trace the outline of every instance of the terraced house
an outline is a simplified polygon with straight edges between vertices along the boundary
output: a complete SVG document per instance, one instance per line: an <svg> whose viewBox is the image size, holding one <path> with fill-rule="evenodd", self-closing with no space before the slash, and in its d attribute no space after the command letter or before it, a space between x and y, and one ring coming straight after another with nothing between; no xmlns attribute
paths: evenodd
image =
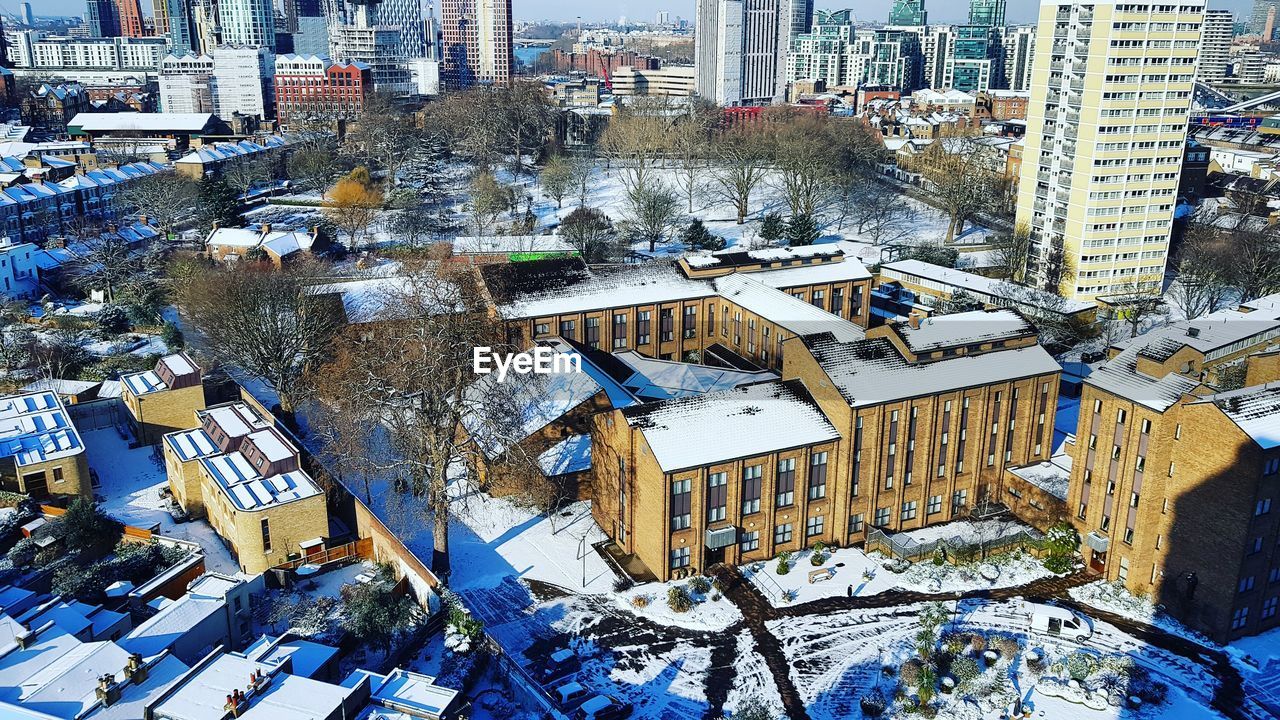
<svg viewBox="0 0 1280 720"><path fill-rule="evenodd" d="M1060 367L1037 343L1035 328L1013 310L957 314L914 324L902 322L844 338L825 331L786 340L780 380L744 385L730 390L639 405L596 416L591 438L596 518L625 553L634 555L661 580L723 561L740 564L817 543L861 543L872 527L896 532L951 520L998 501L1004 469L1049 457Z"/></svg>
<svg viewBox="0 0 1280 720"><path fill-rule="evenodd" d="M1280 375L1276 352L1268 349L1280 333L1279 296L1270 296L1240 307L1171 326L1131 340L1085 382L1067 503L1083 541L1082 551L1091 570L1138 593L1152 595L1183 623L1220 641L1275 627L1280 595L1280 557L1277 553L1277 516L1270 507L1280 496L1280 387L1273 383ZM1228 367L1243 378L1244 389L1223 392L1217 388Z"/></svg>

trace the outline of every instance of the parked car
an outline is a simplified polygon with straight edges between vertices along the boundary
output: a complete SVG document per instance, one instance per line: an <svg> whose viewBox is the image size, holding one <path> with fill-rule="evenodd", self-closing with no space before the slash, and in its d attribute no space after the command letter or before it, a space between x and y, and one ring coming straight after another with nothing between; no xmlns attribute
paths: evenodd
<svg viewBox="0 0 1280 720"><path fill-rule="evenodd" d="M1081 357L1081 361L1086 364L1089 364L1102 361L1106 359L1106 352L1101 350L1097 351L1088 351L1083 353Z"/></svg>
<svg viewBox="0 0 1280 720"><path fill-rule="evenodd" d="M592 693L587 687L577 682L569 682L555 688L551 694L553 701L560 710L567 712L581 705Z"/></svg>
<svg viewBox="0 0 1280 720"><path fill-rule="evenodd" d="M1061 607L1041 604L1030 604L1030 630L1053 636L1082 641L1091 637L1093 630L1089 620Z"/></svg>
<svg viewBox="0 0 1280 720"><path fill-rule="evenodd" d="M550 682L564 678L580 670L580 660L574 651L566 648L553 652L534 673L537 680L544 686Z"/></svg>
<svg viewBox="0 0 1280 720"><path fill-rule="evenodd" d="M575 717L579 720L617 720L629 717L632 711L631 704L608 695L596 695L585 701L579 708Z"/></svg>

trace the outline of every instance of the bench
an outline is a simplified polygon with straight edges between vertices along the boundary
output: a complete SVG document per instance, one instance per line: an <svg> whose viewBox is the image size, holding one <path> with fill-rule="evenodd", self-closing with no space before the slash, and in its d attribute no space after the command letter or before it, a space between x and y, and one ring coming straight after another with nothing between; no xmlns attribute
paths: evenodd
<svg viewBox="0 0 1280 720"><path fill-rule="evenodd" d="M808 581L810 584L831 579L835 574L832 569L819 569L808 572Z"/></svg>

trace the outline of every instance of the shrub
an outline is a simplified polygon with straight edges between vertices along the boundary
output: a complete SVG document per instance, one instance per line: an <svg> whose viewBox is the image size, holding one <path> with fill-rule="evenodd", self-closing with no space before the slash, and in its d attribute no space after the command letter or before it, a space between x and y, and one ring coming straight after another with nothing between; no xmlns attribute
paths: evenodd
<svg viewBox="0 0 1280 720"><path fill-rule="evenodd" d="M936 689L936 685L938 680L935 671L930 666L923 666L920 671L917 679L916 688L921 705L927 706L935 695Z"/></svg>
<svg viewBox="0 0 1280 720"><path fill-rule="evenodd" d="M66 513L59 519L67 551L81 551L99 556L107 549L114 548L122 533L122 525L108 516L91 500L76 498L68 507Z"/></svg>
<svg viewBox="0 0 1280 720"><path fill-rule="evenodd" d="M899 676L903 684L909 687L914 687L918 685L922 668L925 666L921 660L913 658L904 663L899 670Z"/></svg>
<svg viewBox="0 0 1280 720"><path fill-rule="evenodd" d="M880 717L886 710L888 705L888 701L883 692L878 686L865 695L860 698L860 708L864 716L869 717Z"/></svg>
<svg viewBox="0 0 1280 720"><path fill-rule="evenodd" d="M810 555L810 561L813 566L817 567L823 565L828 560L828 556L824 553L816 551Z"/></svg>
<svg viewBox="0 0 1280 720"><path fill-rule="evenodd" d="M184 347L185 343L185 339L181 330L173 322L165 322L162 328L161 334L161 338L167 347L171 350L175 350Z"/></svg>
<svg viewBox="0 0 1280 720"><path fill-rule="evenodd" d="M671 610L678 613L682 613L690 611L694 607L694 602L687 589L683 585L670 588L668 592L667 602Z"/></svg>
<svg viewBox="0 0 1280 720"><path fill-rule="evenodd" d="M624 592L630 589L634 586L634 582L629 577L617 577L613 583L613 588L615 592Z"/></svg>
<svg viewBox="0 0 1280 720"><path fill-rule="evenodd" d="M107 337L115 336L128 331L130 327L128 313L125 308L119 305L110 304L102 307L95 315L95 321L100 331Z"/></svg>
<svg viewBox="0 0 1280 720"><path fill-rule="evenodd" d="M1017 655L1021 649L1021 645L1015 638L1004 636L994 636L991 642L992 647L998 651L1002 657L1011 659Z"/></svg>
<svg viewBox="0 0 1280 720"><path fill-rule="evenodd" d="M631 598L631 602L632 606L639 609L643 609L648 607L651 601L651 597L647 594L639 594Z"/></svg>
<svg viewBox="0 0 1280 720"><path fill-rule="evenodd" d="M1074 565L1074 557L1070 555L1062 555L1050 554L1044 558L1043 563L1044 567L1053 574L1064 574L1070 572Z"/></svg>
<svg viewBox="0 0 1280 720"><path fill-rule="evenodd" d="M7 558L14 568L25 569L32 565L35 560L39 548L36 544L33 538L25 537L18 541L7 553Z"/></svg>
<svg viewBox="0 0 1280 720"><path fill-rule="evenodd" d="M936 566L942 566L945 562L945 555L940 551L935 553L932 559L932 563Z"/></svg>
<svg viewBox="0 0 1280 720"><path fill-rule="evenodd" d="M977 663L973 658L967 657L959 657L952 663L951 672L958 685L964 686L973 682L981 675L981 671Z"/></svg>
<svg viewBox="0 0 1280 720"><path fill-rule="evenodd" d="M778 554L777 558L780 563L789 563L792 556L792 553L789 551L784 551Z"/></svg>
<svg viewBox="0 0 1280 720"><path fill-rule="evenodd" d="M784 560L780 560L777 567L777 571L776 571L778 575L787 575L790 571L790 566L788 562Z"/></svg>
<svg viewBox="0 0 1280 720"><path fill-rule="evenodd" d="M1077 652L1069 657L1066 664L1067 673L1071 678L1079 681L1083 681L1089 677L1097 668L1097 661L1093 656L1083 653Z"/></svg>
<svg viewBox="0 0 1280 720"><path fill-rule="evenodd" d="M68 563L57 570L53 576L51 588L54 593L84 601L97 601L102 599L105 588L109 584L108 575L103 563L96 563L86 568L78 566L73 563Z"/></svg>
<svg viewBox="0 0 1280 720"><path fill-rule="evenodd" d="M692 592L697 594L704 595L710 591L712 586L711 582L706 576L696 576L689 581L689 587Z"/></svg>
<svg viewBox="0 0 1280 720"><path fill-rule="evenodd" d="M987 648L987 641L985 637L980 634L974 633L970 639L970 645L975 653L980 654Z"/></svg>

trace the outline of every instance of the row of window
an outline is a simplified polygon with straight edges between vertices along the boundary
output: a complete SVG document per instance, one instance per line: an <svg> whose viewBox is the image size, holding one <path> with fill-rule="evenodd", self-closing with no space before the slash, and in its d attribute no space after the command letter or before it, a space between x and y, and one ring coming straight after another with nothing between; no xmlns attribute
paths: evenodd
<svg viewBox="0 0 1280 720"><path fill-rule="evenodd" d="M692 506L692 478L674 479L671 488L671 510L670 527L672 531L687 529L691 526ZM720 522L727 518L727 472L718 472L708 475L706 495L706 517L708 522ZM760 512L762 487L763 465L757 464L744 468L742 476L741 509L743 516ZM776 485L776 503L779 508L793 505L795 501L796 462L794 458L781 459L777 464ZM807 486L807 495L810 500L826 498L828 458L828 452L818 452L811 455Z"/></svg>

